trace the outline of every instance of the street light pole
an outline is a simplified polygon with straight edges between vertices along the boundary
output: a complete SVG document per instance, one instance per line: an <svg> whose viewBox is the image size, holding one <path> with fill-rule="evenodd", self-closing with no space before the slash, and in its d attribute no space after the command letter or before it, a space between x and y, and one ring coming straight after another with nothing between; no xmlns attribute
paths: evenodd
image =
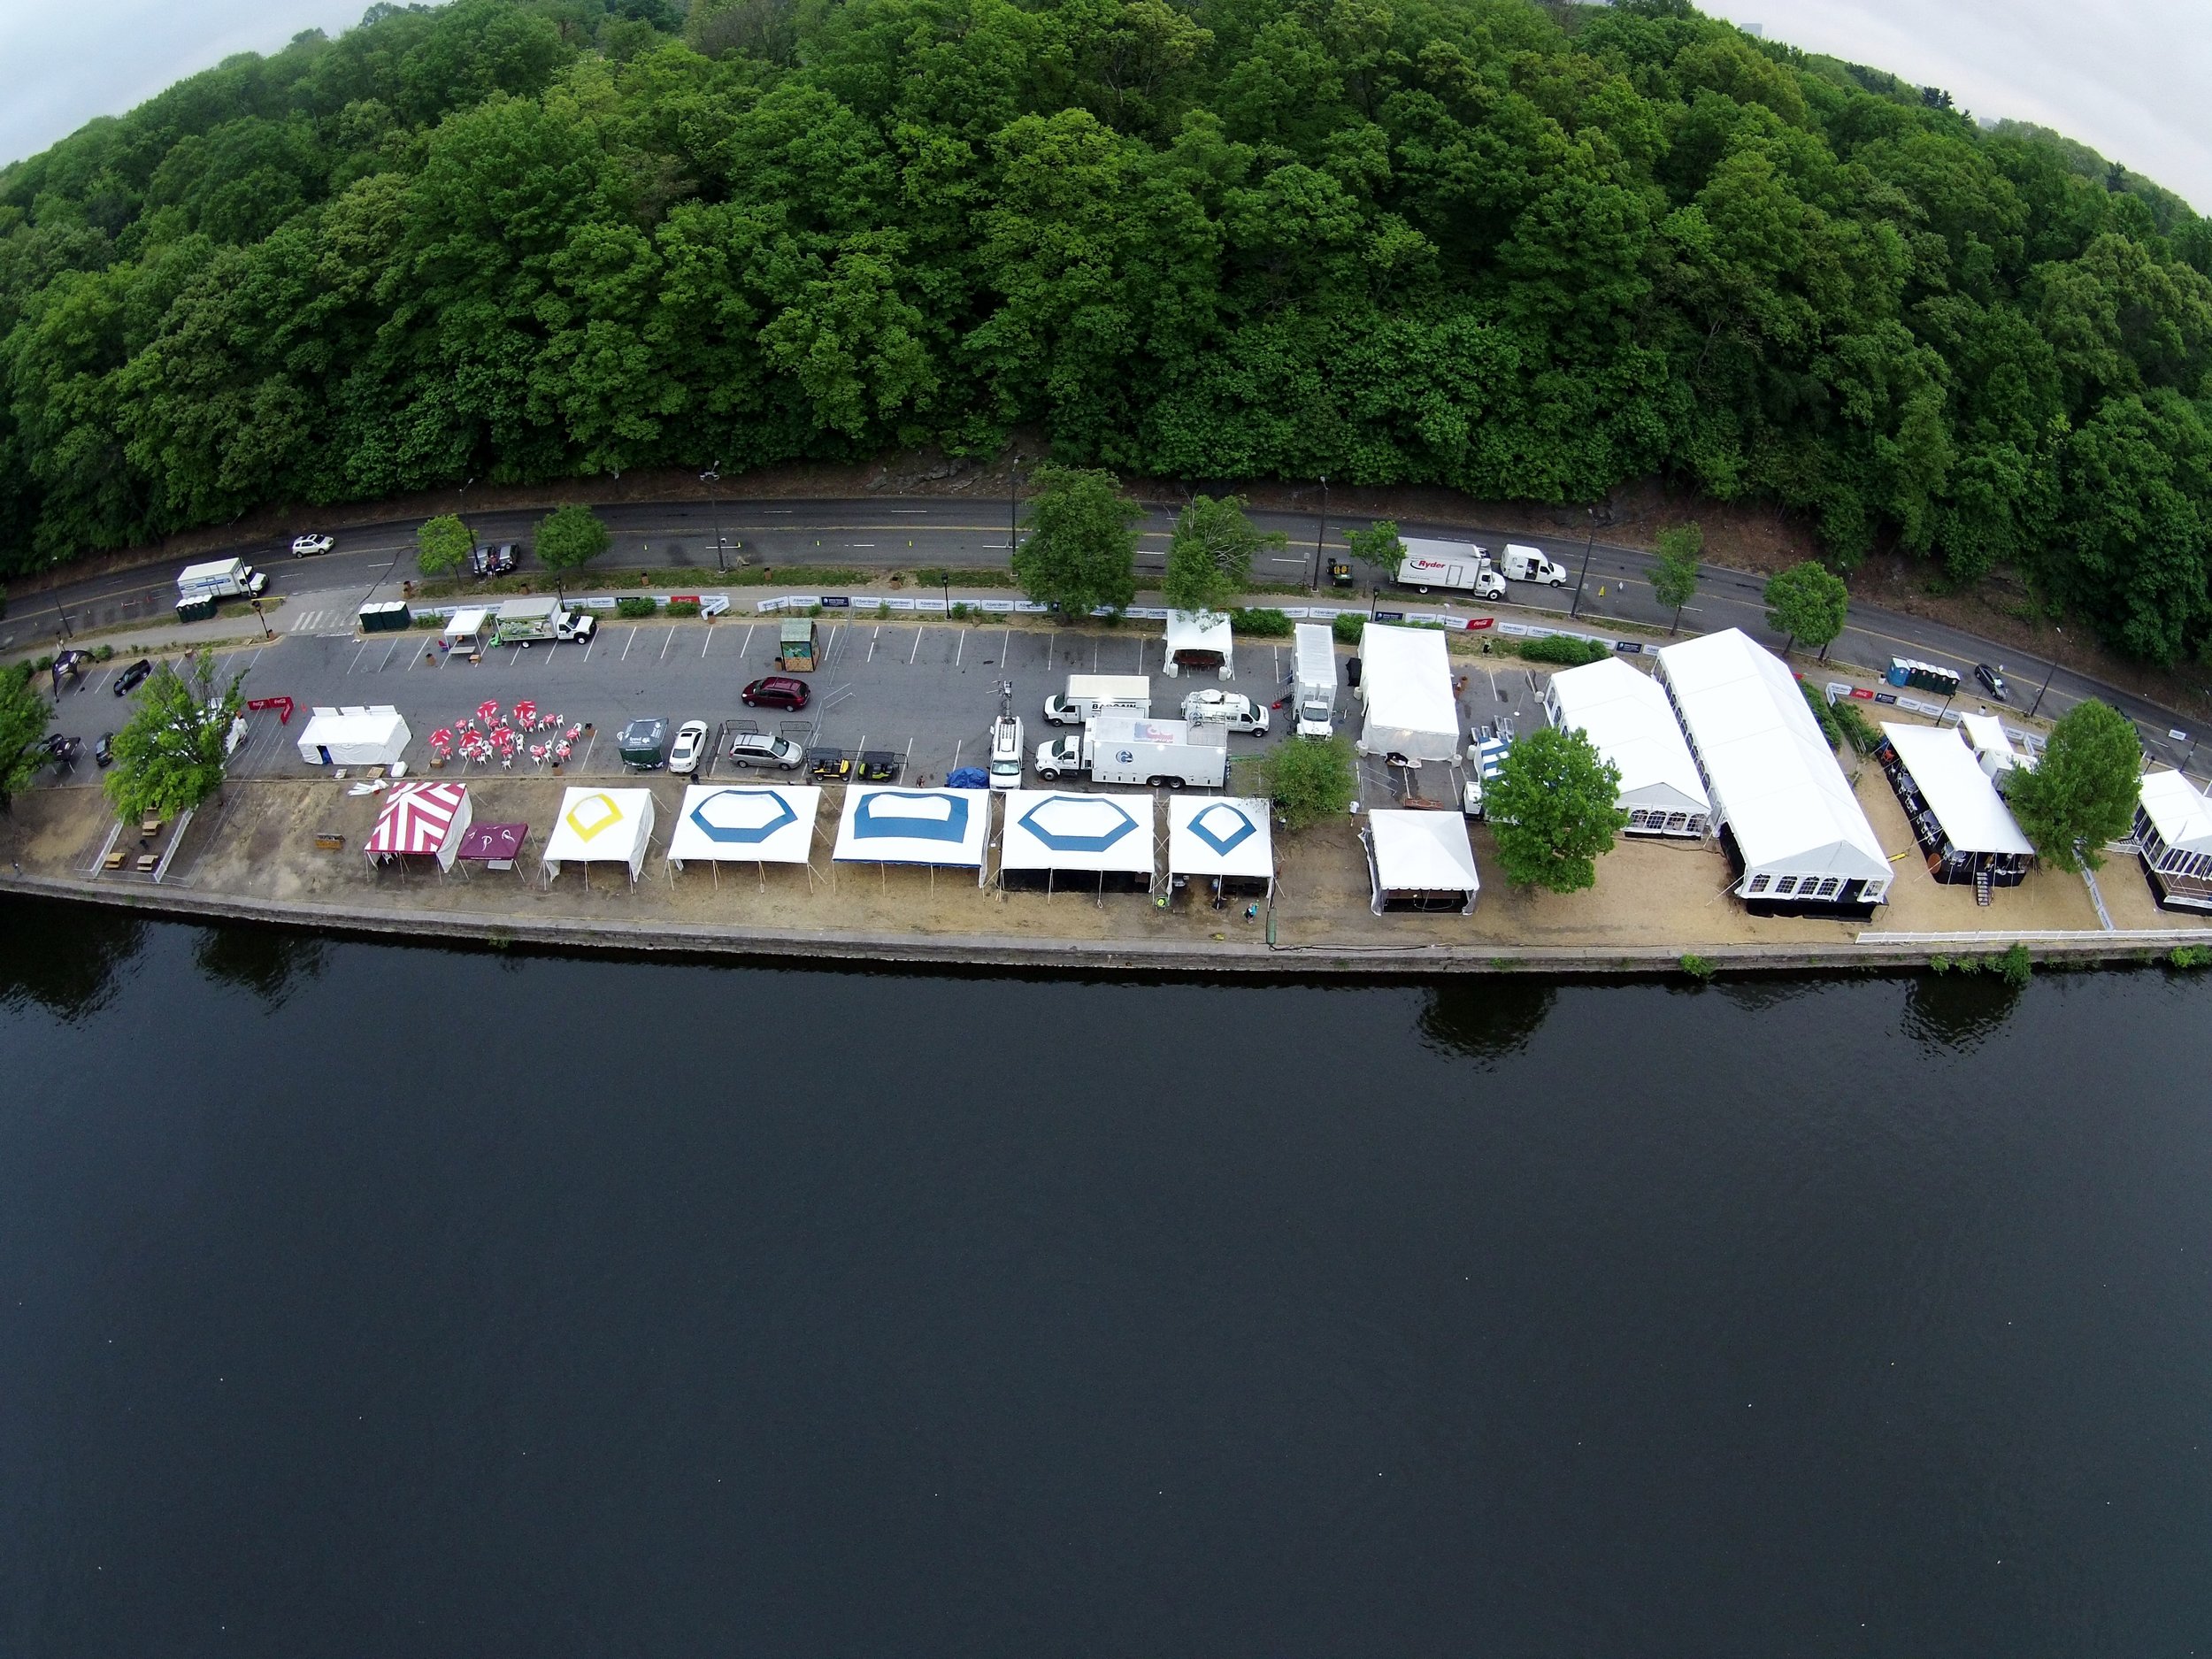
<svg viewBox="0 0 2212 1659"><path fill-rule="evenodd" d="M250 601L258 621L264 629L265 641L273 641L274 635L266 620L262 600L257 597Z"/></svg>
<svg viewBox="0 0 2212 1659"><path fill-rule="evenodd" d="M1317 525L1311 587L1312 591L1317 594L1320 587L1323 554L1327 511L1327 481L1325 474L1320 479L1322 492L1322 505Z"/></svg>
<svg viewBox="0 0 2212 1659"><path fill-rule="evenodd" d="M1571 604L1570 618L1573 619L1578 616L1578 610L1583 595L1594 543L1594 531L1598 525L1599 508L1594 505L1586 510L1588 520L1585 555L1574 597Z"/></svg>
<svg viewBox="0 0 2212 1659"><path fill-rule="evenodd" d="M1009 507L1010 540L1009 544L1010 565L1018 546L1018 470L1023 458L1017 450L1012 456L1010 465Z"/></svg>
<svg viewBox="0 0 2212 1659"><path fill-rule="evenodd" d="M702 480L709 485L710 495L710 511L716 532L718 572L726 572L723 535L719 526L718 508L718 492L713 487L718 483L718 461L700 475Z"/></svg>
<svg viewBox="0 0 2212 1659"><path fill-rule="evenodd" d="M2055 656L2047 672L2046 678L2028 714L2029 718L2034 718L2055 672L2056 664ZM2062 635L2062 629L2055 628L2055 632Z"/></svg>

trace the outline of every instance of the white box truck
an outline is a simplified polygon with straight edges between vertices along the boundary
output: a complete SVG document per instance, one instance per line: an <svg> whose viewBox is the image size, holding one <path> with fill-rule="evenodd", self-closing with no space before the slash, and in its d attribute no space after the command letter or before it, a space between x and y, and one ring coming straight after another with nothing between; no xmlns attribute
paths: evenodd
<svg viewBox="0 0 2212 1659"><path fill-rule="evenodd" d="M1064 693L1048 697L1043 707L1043 718L1049 724L1079 726L1111 710L1144 717L1150 712L1151 690L1148 678L1142 676L1071 674Z"/></svg>
<svg viewBox="0 0 2212 1659"><path fill-rule="evenodd" d="M1398 583L1425 593L1438 588L1471 593L1479 598L1505 598L1508 590L1504 578L1491 565L1486 550L1477 544L1408 538L1402 541L1405 552L1395 578Z"/></svg>
<svg viewBox="0 0 2212 1659"><path fill-rule="evenodd" d="M1563 588L1568 579L1566 569L1532 547L1509 543L1503 548L1500 561L1505 576L1510 580L1533 582Z"/></svg>
<svg viewBox="0 0 2212 1659"><path fill-rule="evenodd" d="M526 645L540 641L588 641L595 630L595 618L586 613L570 611L559 600L549 598L512 600L500 605L494 618L494 643Z"/></svg>
<svg viewBox="0 0 2212 1659"><path fill-rule="evenodd" d="M1087 725L1081 735L1052 740L1040 747L1034 758L1039 777L1047 783L1087 766L1094 781L1173 788L1185 787L1219 787L1226 781L1228 757L1227 727L1217 722L1199 723L1114 716L1110 713Z"/></svg>
<svg viewBox="0 0 2212 1659"><path fill-rule="evenodd" d="M1294 628L1294 735L1325 739L1333 735L1333 720L1337 688L1337 666L1332 628L1319 624L1300 624Z"/></svg>
<svg viewBox="0 0 2212 1659"><path fill-rule="evenodd" d="M232 558L194 565L180 572L177 580L179 603L236 597L257 597L267 590L268 578L243 559Z"/></svg>

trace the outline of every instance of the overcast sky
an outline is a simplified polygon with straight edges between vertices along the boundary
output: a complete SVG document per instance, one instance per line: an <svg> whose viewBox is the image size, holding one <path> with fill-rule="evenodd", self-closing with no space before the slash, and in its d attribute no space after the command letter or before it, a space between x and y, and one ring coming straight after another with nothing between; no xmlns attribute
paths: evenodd
<svg viewBox="0 0 2212 1659"><path fill-rule="evenodd" d="M2212 126L2204 111L2212 96L2212 33L2208 0L1701 0L1706 12L1759 26L1772 38L1889 70L1917 83L1942 85L1976 115L2036 120L2074 136L2212 211ZM0 65L6 65L10 96L0 106L0 164L39 150L98 113L120 113L176 80L242 50L274 51L299 30L318 26L334 35L359 18L365 0L0 0Z"/></svg>

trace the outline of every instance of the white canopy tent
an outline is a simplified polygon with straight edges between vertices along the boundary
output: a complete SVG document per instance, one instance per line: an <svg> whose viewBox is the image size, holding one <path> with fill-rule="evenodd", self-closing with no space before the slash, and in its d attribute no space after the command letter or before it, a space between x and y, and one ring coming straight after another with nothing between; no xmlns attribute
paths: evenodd
<svg viewBox="0 0 2212 1659"><path fill-rule="evenodd" d="M1458 914L1471 915L1479 895L1479 881L1464 819L1459 813L1442 810L1382 810L1370 812L1361 836L1370 861L1372 912L1379 915L1391 908L1429 910L1446 908L1436 901L1448 896L1459 899Z"/></svg>
<svg viewBox="0 0 2212 1659"><path fill-rule="evenodd" d="M1739 630L1732 629L1663 648L1658 653L1658 672L1705 780L1715 824L1726 829L1745 867L1733 891L1763 910L1814 912L1861 911L1885 900L1893 871L1789 669Z"/></svg>
<svg viewBox="0 0 2212 1659"><path fill-rule="evenodd" d="M1269 802L1263 799L1239 797L1193 797L1178 795L1168 797L1169 834L1168 858L1170 877L1214 881L1231 882L1263 883L1266 894L1271 897L1275 877Z"/></svg>
<svg viewBox="0 0 2212 1659"><path fill-rule="evenodd" d="M787 785L687 785L665 856L670 870L680 872L689 863L755 863L757 870L768 864L810 865L821 793L819 787Z"/></svg>
<svg viewBox="0 0 2212 1659"><path fill-rule="evenodd" d="M1080 884L1103 893L1109 875L1121 878L1117 886L1149 887L1156 871L1153 796L1136 793L1087 793L1021 789L1007 792L999 871L1002 886L1010 876L1030 878L1026 885L1041 885L1050 892L1063 876L1093 877Z"/></svg>
<svg viewBox="0 0 2212 1659"><path fill-rule="evenodd" d="M465 652L479 651L490 641L492 613L488 608L471 607L456 611L442 631L441 636L449 649L457 649Z"/></svg>
<svg viewBox="0 0 2212 1659"><path fill-rule="evenodd" d="M1169 611L1165 624L1164 674L1176 679L1187 669L1196 677L1213 671L1223 680L1233 678L1233 635L1230 617L1222 613Z"/></svg>
<svg viewBox="0 0 2212 1659"><path fill-rule="evenodd" d="M296 741L301 758L309 764L347 765L389 764L400 760L411 734L406 723L393 707L322 708L316 708Z"/></svg>
<svg viewBox="0 0 2212 1659"><path fill-rule="evenodd" d="M548 885L557 879L564 864L574 863L588 866L594 862L617 863L626 866L632 885L638 879L655 825L655 807L651 791L642 788L598 788L572 787L566 789L542 858Z"/></svg>
<svg viewBox="0 0 2212 1659"><path fill-rule="evenodd" d="M405 856L434 856L441 871L451 871L462 841L472 820L472 805L466 784L453 781L412 781L396 784L387 794L364 850L370 861L380 864Z"/></svg>
<svg viewBox="0 0 2212 1659"><path fill-rule="evenodd" d="M1453 691L1446 638L1440 630L1402 627L1369 622L1363 628L1360 652L1362 676L1357 695L1366 715L1357 747L1363 755L1402 755L1411 760L1451 762L1459 749L1459 716Z"/></svg>
<svg viewBox="0 0 2212 1659"><path fill-rule="evenodd" d="M1602 757L1618 767L1621 780L1616 804L1631 814L1627 833L1702 838L1711 812L1703 784L1664 692L1652 679L1616 657L1553 674L1542 700L1550 724L1562 730L1580 730Z"/></svg>
<svg viewBox="0 0 2212 1659"><path fill-rule="evenodd" d="M1966 742L1975 754L1981 770L1993 778L2015 768L2033 766L2033 757L2014 745L2000 718L1964 712L1959 718L1960 727Z"/></svg>
<svg viewBox="0 0 2212 1659"><path fill-rule="evenodd" d="M990 820L991 792L986 790L856 786L848 789L833 856L835 861L975 869L980 887Z"/></svg>
<svg viewBox="0 0 2212 1659"><path fill-rule="evenodd" d="M1886 722L1882 727L1888 754L1880 757L1935 878L1945 882L1971 880L1985 871L1991 885L2017 885L2035 855L2032 849L1960 730Z"/></svg>

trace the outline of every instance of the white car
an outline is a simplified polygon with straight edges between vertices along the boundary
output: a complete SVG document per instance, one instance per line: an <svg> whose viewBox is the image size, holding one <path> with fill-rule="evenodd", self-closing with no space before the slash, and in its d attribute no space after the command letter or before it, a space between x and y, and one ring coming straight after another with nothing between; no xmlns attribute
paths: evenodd
<svg viewBox="0 0 2212 1659"><path fill-rule="evenodd" d="M695 773L709 743L709 728L705 722L695 719L682 723L678 729L667 764L668 770L673 774L688 775Z"/></svg>
<svg viewBox="0 0 2212 1659"><path fill-rule="evenodd" d="M1233 732L1264 735L1270 728L1270 710L1242 694L1205 688L1188 694L1181 704L1183 719L1192 723L1214 722L1226 724Z"/></svg>
<svg viewBox="0 0 2212 1659"><path fill-rule="evenodd" d="M291 544L291 550L294 557L304 557L328 554L334 547L334 538L327 534L304 534L295 538Z"/></svg>

